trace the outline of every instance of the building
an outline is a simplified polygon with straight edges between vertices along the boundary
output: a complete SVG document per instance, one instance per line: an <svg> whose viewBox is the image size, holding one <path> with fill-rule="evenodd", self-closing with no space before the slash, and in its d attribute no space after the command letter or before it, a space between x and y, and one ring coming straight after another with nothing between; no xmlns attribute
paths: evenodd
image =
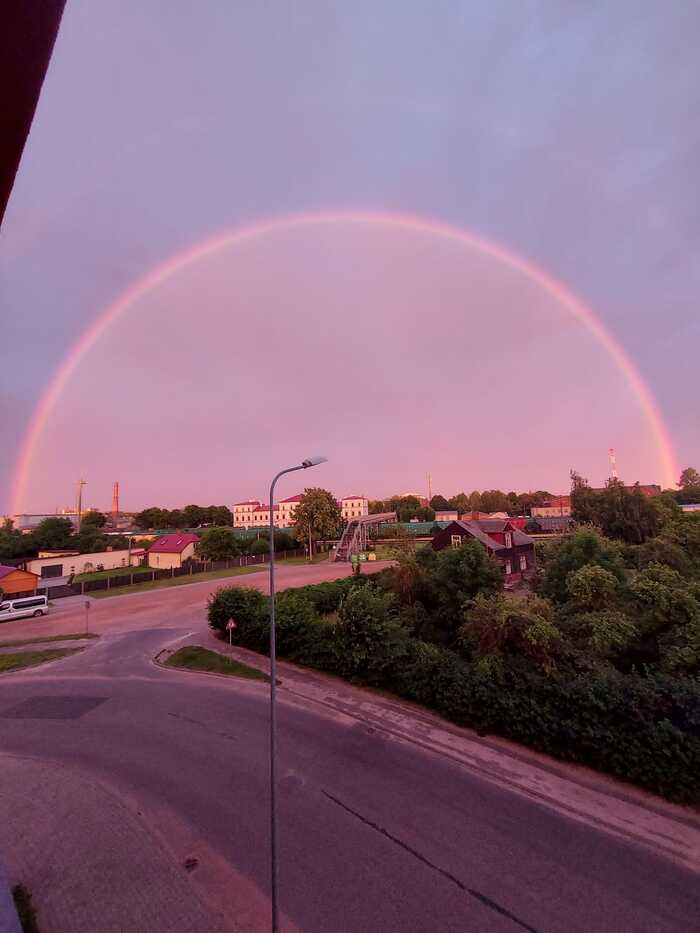
<svg viewBox="0 0 700 933"><path fill-rule="evenodd" d="M571 498L568 494L561 496L556 496L544 501L540 506L533 506L530 511L532 517L566 517L571 515Z"/></svg>
<svg viewBox="0 0 700 933"><path fill-rule="evenodd" d="M367 516L369 513L368 504L368 500L366 496L353 495L344 497L340 500L340 504L343 520L347 521L356 518Z"/></svg>
<svg viewBox="0 0 700 933"><path fill-rule="evenodd" d="M528 531L533 534L554 534L558 535L567 533L573 529L575 523L571 515L549 515L545 516L538 516L531 518L527 524Z"/></svg>
<svg viewBox="0 0 700 933"><path fill-rule="evenodd" d="M199 541L199 537L192 533L173 533L161 536L151 545L148 551L148 566L155 569L168 569L181 567L188 560L194 558L195 548Z"/></svg>
<svg viewBox="0 0 700 933"><path fill-rule="evenodd" d="M435 522L446 522L457 521L459 518L458 510L435 510Z"/></svg>
<svg viewBox="0 0 700 933"><path fill-rule="evenodd" d="M253 513L255 509L259 509L261 506L260 500L244 500L234 504L232 509L233 517L233 526L245 528L253 526Z"/></svg>
<svg viewBox="0 0 700 933"><path fill-rule="evenodd" d="M4 597L13 597L33 595L36 591L39 579L37 574L20 568L12 566L0 565L0 589Z"/></svg>
<svg viewBox="0 0 700 933"><path fill-rule="evenodd" d="M531 574L535 568L535 545L534 540L514 526L509 520L497 519L486 519L479 521L453 521L445 528L435 533L432 539L432 549L440 550L450 547L456 548L461 546L465 540L472 538L482 544L501 566L507 582L516 581Z"/></svg>
<svg viewBox="0 0 700 933"><path fill-rule="evenodd" d="M700 512L700 503L690 503L686 504L682 504L680 507L683 512Z"/></svg>
<svg viewBox="0 0 700 933"><path fill-rule="evenodd" d="M24 561L23 565L26 570L36 574L43 580L47 578L60 578L103 570L108 570L141 564L145 557L145 549L122 549L81 554L77 551L66 549L45 549L38 552L38 557Z"/></svg>
<svg viewBox="0 0 700 933"><path fill-rule="evenodd" d="M244 500L233 505L234 527L245 528L263 528L270 525L270 512L269 505L264 505L258 500ZM274 525L278 528L290 528L294 523L294 514L297 507L302 498L302 494L296 494L280 501L274 508ZM347 521L351 519L368 515L368 497L357 495L343 497L339 503L341 509L343 520Z"/></svg>
<svg viewBox="0 0 700 933"><path fill-rule="evenodd" d="M21 513L11 516L14 529L23 533L28 533L32 531L46 519L55 518L69 519L76 528L77 526L77 512L68 510L62 510L61 512L47 513Z"/></svg>

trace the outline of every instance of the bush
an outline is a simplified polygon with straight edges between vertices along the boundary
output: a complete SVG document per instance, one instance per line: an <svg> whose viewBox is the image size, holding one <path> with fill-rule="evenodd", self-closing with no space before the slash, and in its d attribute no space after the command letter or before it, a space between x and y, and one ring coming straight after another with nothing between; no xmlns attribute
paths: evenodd
<svg viewBox="0 0 700 933"><path fill-rule="evenodd" d="M337 612L344 597L354 586L363 585L369 581L369 577L362 577L358 580L351 578L345 578L299 588L295 591L309 599L317 612L322 615L326 615Z"/></svg>
<svg viewBox="0 0 700 933"><path fill-rule="evenodd" d="M279 653L293 660L297 659L303 660L308 648L309 635L314 622L319 618L311 600L306 595L295 590L289 590L281 593L276 600L276 648Z"/></svg>
<svg viewBox="0 0 700 933"><path fill-rule="evenodd" d="M596 529L584 527L558 542L547 544L544 568L538 588L542 595L558 603L566 603L570 597L567 582L569 574L589 565L599 566L610 572L618 581L625 582L625 570L623 557L620 545L605 538Z"/></svg>
<svg viewBox="0 0 700 933"><path fill-rule="evenodd" d="M261 538L252 542L249 549L249 553L253 555L269 554L269 543L267 539Z"/></svg>
<svg viewBox="0 0 700 933"><path fill-rule="evenodd" d="M389 671L405 653L408 636L398 620L393 614L394 602L391 596L369 586L357 586L350 590L340 605L336 629L338 638L338 672L343 676L376 686L385 685L390 678Z"/></svg>
<svg viewBox="0 0 700 933"><path fill-rule="evenodd" d="M225 637L227 623L233 616L237 627L234 631L234 637L237 644L265 653L269 651L269 599L257 590L245 587L219 588L216 593L209 597L208 610L208 619L210 627Z"/></svg>

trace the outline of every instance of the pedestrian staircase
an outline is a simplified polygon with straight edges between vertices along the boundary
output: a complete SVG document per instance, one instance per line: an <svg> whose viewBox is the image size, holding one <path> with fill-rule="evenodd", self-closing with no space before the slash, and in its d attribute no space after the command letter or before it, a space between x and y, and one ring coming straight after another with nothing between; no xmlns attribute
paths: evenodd
<svg viewBox="0 0 700 933"><path fill-rule="evenodd" d="M363 516L349 520L343 531L339 542L334 552L334 561L346 561L351 560L353 555L366 550L368 541L368 532L371 527L383 523L391 523L396 522L397 517L395 512L389 512Z"/></svg>

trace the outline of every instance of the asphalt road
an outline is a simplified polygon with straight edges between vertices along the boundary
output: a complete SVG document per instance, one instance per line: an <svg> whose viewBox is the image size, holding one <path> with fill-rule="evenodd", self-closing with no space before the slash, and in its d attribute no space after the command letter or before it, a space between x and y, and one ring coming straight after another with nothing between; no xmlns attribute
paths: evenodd
<svg viewBox="0 0 700 933"><path fill-rule="evenodd" d="M42 931L148 930L155 933L194 929L268 930L268 696L265 684L181 673L156 667L151 661L160 649L203 629L205 595L214 585L202 584L93 602L90 625L103 636L82 653L37 670L0 678L0 736L7 763L0 801L0 843L7 861L30 875L40 907L48 876L40 870L52 845L60 847L61 828L51 814L69 812L71 840L63 871L52 876L63 917L74 915L68 927L46 915ZM324 933L332 931L654 931L700 931L699 876L643 847L591 827L484 779L453 761L383 734L353 719L282 693L279 709L281 890L284 929ZM67 602L46 621L28 623L1 636L75 630L84 617L80 604ZM160 889L159 872L130 871L130 863L147 855L153 839L171 886ZM280 569L281 586L337 575L334 567ZM80 862L88 890L100 885L101 912L80 911L84 892L74 865L81 845ZM197 907L178 907L176 920L167 917L167 905L178 899ZM236 583L265 585L263 576L238 577Z"/></svg>

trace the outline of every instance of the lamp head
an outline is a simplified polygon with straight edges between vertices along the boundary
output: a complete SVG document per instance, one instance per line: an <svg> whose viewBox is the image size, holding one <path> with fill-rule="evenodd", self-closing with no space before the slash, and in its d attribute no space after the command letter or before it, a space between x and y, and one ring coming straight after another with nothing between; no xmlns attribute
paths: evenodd
<svg viewBox="0 0 700 933"><path fill-rule="evenodd" d="M306 459L302 461L302 465L304 469L314 466L318 465L324 462L327 462L327 458L323 456L314 456Z"/></svg>

